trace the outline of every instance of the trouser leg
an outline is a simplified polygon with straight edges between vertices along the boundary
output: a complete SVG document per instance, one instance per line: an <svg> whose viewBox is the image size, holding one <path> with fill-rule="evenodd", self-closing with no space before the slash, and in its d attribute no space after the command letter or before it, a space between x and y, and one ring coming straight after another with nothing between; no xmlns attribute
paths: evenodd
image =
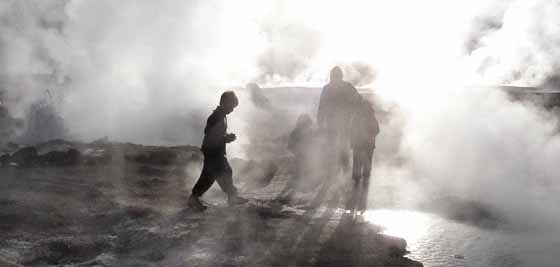
<svg viewBox="0 0 560 267"><path fill-rule="evenodd" d="M345 149L341 149L338 156L339 166L340 170L342 171L342 175L345 176L351 171L353 167L350 164L350 160L351 154L349 153L353 153L347 148Z"/></svg>
<svg viewBox="0 0 560 267"><path fill-rule="evenodd" d="M237 194L237 190L233 183L232 174L232 170L230 165L226 157L224 156L222 157L221 157L219 161L220 167L220 175L217 177L217 181L221 188L223 192L224 192L229 195L235 195Z"/></svg>
<svg viewBox="0 0 560 267"><path fill-rule="evenodd" d="M362 192L359 206L359 210L364 211L367 209L367 204L369 192L369 186L372 167L373 154L374 148L370 147L364 150L364 154L362 179Z"/></svg>
<svg viewBox="0 0 560 267"><path fill-rule="evenodd" d="M358 149L353 149L353 153L352 176L352 190L351 194L348 199L347 205L347 209L352 210L357 208L358 201L360 193L360 185L362 173L363 164L362 163L362 155Z"/></svg>
<svg viewBox="0 0 560 267"><path fill-rule="evenodd" d="M196 197L200 197L211 187L215 180L215 175L213 163L211 159L206 156L205 155L203 165L203 169L199 178L194 186L192 190L192 195Z"/></svg>

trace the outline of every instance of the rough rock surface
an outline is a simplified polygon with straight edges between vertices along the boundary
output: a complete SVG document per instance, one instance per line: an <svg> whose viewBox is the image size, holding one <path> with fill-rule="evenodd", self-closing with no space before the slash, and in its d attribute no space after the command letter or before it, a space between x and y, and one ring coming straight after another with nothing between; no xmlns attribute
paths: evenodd
<svg viewBox="0 0 560 267"><path fill-rule="evenodd" d="M281 162L274 167L273 178L261 179L248 175L235 179L243 195L251 200L247 205L229 208L221 191L215 185L203 198L211 206L205 213L196 213L185 207L189 191L199 174L202 158L197 147L188 146L172 147L155 147L109 142L75 143L58 140L27 148L23 152L20 147L9 152L11 163L17 157L19 163L33 158L25 168L17 164L7 164L0 168L0 179L3 185L0 189L0 266L421 266L421 264L406 258L406 242L402 239L383 235L377 226L366 223L358 223L336 208L300 209L279 204L272 200L286 184L286 170ZM237 175L243 165L256 169L269 170L269 163L245 162L238 160L233 165ZM49 164L60 161L66 164Z"/></svg>

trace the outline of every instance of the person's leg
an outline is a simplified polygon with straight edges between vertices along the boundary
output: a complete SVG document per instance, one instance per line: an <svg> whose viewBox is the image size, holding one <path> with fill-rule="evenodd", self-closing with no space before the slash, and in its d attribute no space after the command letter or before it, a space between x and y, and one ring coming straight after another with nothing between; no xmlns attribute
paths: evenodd
<svg viewBox="0 0 560 267"><path fill-rule="evenodd" d="M233 183L232 174L232 170L226 157L224 156L219 159L218 164L219 176L218 174L217 181L218 183L223 192L224 192L228 195L237 194L237 190L234 185Z"/></svg>
<svg viewBox="0 0 560 267"><path fill-rule="evenodd" d="M342 176L347 179L347 174L348 176L349 172L353 170L353 166L350 165L350 158L352 154L353 153L349 147L342 147L340 150L338 158L339 160L339 166L341 172L342 170Z"/></svg>
<svg viewBox="0 0 560 267"><path fill-rule="evenodd" d="M221 160L221 175L218 176L217 180L223 192L227 193L228 199L228 203L231 207L236 204L242 204L247 202L247 200L238 196L238 191L233 182L232 175L232 170L230 165L225 155Z"/></svg>
<svg viewBox="0 0 560 267"><path fill-rule="evenodd" d="M214 170L215 165L212 158L205 155L203 165L203 169L199 178L192 190L192 193L187 203L189 207L199 211L204 211L207 207L201 202L199 198L211 187L215 179L215 174Z"/></svg>
<svg viewBox="0 0 560 267"><path fill-rule="evenodd" d="M359 194L359 190L361 174L362 165L361 162L361 158L360 154L359 149L355 148L353 151L352 177L352 190L350 196L348 196L347 201L346 209L352 211L357 208L356 207L356 206Z"/></svg>
<svg viewBox="0 0 560 267"><path fill-rule="evenodd" d="M204 155L203 168L199 178L194 186L192 190L192 195L196 197L200 197L211 187L214 182L216 178L215 174L216 169L215 158Z"/></svg>
<svg viewBox="0 0 560 267"><path fill-rule="evenodd" d="M368 147L364 149L364 156L362 186L362 195L361 197L359 210L363 212L367 209L367 204L369 192L369 187L370 179L372 168L372 164L374 147Z"/></svg>

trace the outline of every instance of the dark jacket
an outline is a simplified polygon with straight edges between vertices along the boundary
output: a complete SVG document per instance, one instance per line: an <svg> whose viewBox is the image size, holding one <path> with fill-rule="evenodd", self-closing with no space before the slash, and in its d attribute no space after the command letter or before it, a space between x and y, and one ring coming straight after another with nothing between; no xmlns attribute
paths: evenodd
<svg viewBox="0 0 560 267"><path fill-rule="evenodd" d="M226 141L225 137L227 132L227 121L226 116L227 114L218 107L212 113L208 118L204 133L205 134L201 148L202 152L207 155L226 155Z"/></svg>
<svg viewBox="0 0 560 267"><path fill-rule="evenodd" d="M288 141L288 149L293 153L297 155L302 154L310 150L313 137L313 129L309 126L307 127L297 127L290 133Z"/></svg>
<svg viewBox="0 0 560 267"><path fill-rule="evenodd" d="M351 121L351 143L353 148L368 147L375 147L375 138L379 132L379 125L375 115L375 112L371 104L364 100L360 105L356 106L356 110L353 115Z"/></svg>
<svg viewBox="0 0 560 267"><path fill-rule="evenodd" d="M353 85L344 81L337 82L331 82L324 86L319 102L319 109L317 112L317 122L319 126L329 128L332 124L336 124L338 118L337 113L343 115L349 115L354 105L360 101L360 95ZM348 116L343 120L348 121Z"/></svg>
<svg viewBox="0 0 560 267"><path fill-rule="evenodd" d="M317 122L320 128L325 129L331 134L341 137L345 136L349 125L350 117L355 106L361 101L361 97L353 85L344 81L334 81L324 86L320 98L317 116Z"/></svg>

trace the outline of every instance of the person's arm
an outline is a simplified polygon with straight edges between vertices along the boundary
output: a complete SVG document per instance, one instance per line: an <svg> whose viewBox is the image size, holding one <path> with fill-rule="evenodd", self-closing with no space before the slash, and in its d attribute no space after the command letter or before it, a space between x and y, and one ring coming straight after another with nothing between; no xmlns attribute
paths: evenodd
<svg viewBox="0 0 560 267"><path fill-rule="evenodd" d="M226 143L230 143L236 140L236 135L233 133L226 133L224 136L225 141Z"/></svg>
<svg viewBox="0 0 560 267"><path fill-rule="evenodd" d="M351 83L347 83L349 90L349 101L351 106L361 105L360 104L362 100L362 97L357 90Z"/></svg>
<svg viewBox="0 0 560 267"><path fill-rule="evenodd" d="M321 129L325 128L325 115L327 103L325 102L327 101L326 98L327 93L325 92L327 91L326 87L323 87L320 97L320 98L317 115L317 123L319 127L319 129Z"/></svg>
<svg viewBox="0 0 560 267"><path fill-rule="evenodd" d="M373 118L374 122L374 131L376 137L380 132L380 129L378 121L375 116L375 114Z"/></svg>
<svg viewBox="0 0 560 267"><path fill-rule="evenodd" d="M370 106L371 117L373 125L373 128L374 136L377 136L379 134L380 130L379 124L374 111L373 107Z"/></svg>

